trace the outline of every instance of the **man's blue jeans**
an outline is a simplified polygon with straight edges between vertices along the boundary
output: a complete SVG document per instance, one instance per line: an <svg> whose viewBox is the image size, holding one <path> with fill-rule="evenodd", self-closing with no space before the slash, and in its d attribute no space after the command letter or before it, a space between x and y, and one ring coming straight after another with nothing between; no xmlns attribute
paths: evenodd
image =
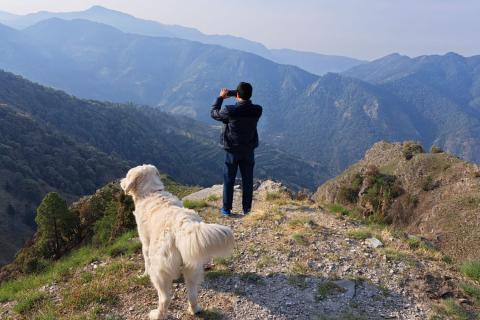
<svg viewBox="0 0 480 320"><path fill-rule="evenodd" d="M228 210L232 209L234 186L238 167L240 171L242 179L242 201L243 211L250 211L252 203L253 191L253 183L254 155L254 150L244 152L232 152L226 151L224 170L224 179L223 202L223 208Z"/></svg>

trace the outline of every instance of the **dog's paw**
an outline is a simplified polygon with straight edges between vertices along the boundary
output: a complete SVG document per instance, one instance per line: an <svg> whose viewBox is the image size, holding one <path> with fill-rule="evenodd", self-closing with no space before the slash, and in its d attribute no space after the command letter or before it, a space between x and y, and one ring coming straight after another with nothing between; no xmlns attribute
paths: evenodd
<svg viewBox="0 0 480 320"><path fill-rule="evenodd" d="M196 307L191 307L193 306L189 304L188 311L189 314L194 315L199 313L202 312L202 308L198 305L194 306Z"/></svg>
<svg viewBox="0 0 480 320"><path fill-rule="evenodd" d="M149 314L149 319L152 320L162 320L166 318L165 315L165 313L161 312L157 309L153 309L155 310L151 310Z"/></svg>

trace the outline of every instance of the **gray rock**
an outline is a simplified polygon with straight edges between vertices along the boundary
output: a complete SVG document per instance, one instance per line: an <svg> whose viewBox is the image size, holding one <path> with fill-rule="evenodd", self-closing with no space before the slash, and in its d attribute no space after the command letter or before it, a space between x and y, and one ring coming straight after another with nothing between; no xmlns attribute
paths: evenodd
<svg viewBox="0 0 480 320"><path fill-rule="evenodd" d="M349 300L353 299L355 297L356 291L356 284L354 281L343 279L345 280L339 280L334 282L336 285L344 289L345 291L343 295Z"/></svg>
<svg viewBox="0 0 480 320"><path fill-rule="evenodd" d="M365 240L365 244L371 248L374 248L383 247L383 243L379 240L376 238L368 238Z"/></svg>
<svg viewBox="0 0 480 320"><path fill-rule="evenodd" d="M268 193L289 193L288 189L281 183L279 182L275 182L271 180L264 180L259 186L256 190L255 192L257 196L261 199L264 199Z"/></svg>
<svg viewBox="0 0 480 320"><path fill-rule="evenodd" d="M206 199L210 196L215 196L221 198L222 198L223 192L223 185L213 185L212 187L206 188L186 196L181 200L202 200ZM240 186L236 185L234 190L239 190Z"/></svg>

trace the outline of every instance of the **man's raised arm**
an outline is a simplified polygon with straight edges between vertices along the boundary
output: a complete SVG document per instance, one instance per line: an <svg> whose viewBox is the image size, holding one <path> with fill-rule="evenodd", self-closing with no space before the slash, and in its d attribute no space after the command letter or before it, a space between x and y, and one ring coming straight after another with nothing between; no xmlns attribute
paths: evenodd
<svg viewBox="0 0 480 320"><path fill-rule="evenodd" d="M224 122L228 122L229 116L228 118L228 113L227 109L221 107L224 99L228 97L228 89L222 89L219 96L216 100L214 104L212 106L211 113L211 117L215 120Z"/></svg>

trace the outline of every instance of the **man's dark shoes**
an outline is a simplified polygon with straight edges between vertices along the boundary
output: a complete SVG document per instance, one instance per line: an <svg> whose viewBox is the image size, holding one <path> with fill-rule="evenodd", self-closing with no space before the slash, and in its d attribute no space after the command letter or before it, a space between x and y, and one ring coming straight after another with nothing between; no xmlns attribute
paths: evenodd
<svg viewBox="0 0 480 320"><path fill-rule="evenodd" d="M250 213L251 209L250 209L245 210L244 208L243 213L244 215L248 215Z"/></svg>
<svg viewBox="0 0 480 320"><path fill-rule="evenodd" d="M231 216L231 210L223 208L222 209L221 207L220 212L223 216Z"/></svg>

